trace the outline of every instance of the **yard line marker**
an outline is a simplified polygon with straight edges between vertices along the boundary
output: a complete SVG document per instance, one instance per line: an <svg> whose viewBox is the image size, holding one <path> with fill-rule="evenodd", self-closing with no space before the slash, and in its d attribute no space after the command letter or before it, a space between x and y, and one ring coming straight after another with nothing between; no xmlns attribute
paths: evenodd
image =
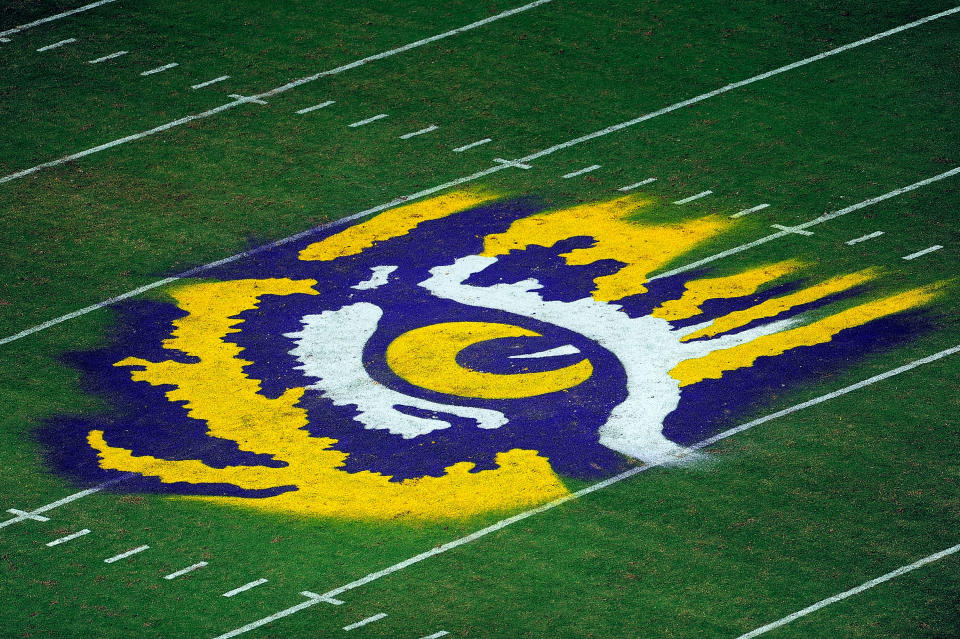
<svg viewBox="0 0 960 639"><path fill-rule="evenodd" d="M618 190L622 192L628 192L637 188L651 183L656 181L658 179L656 177L652 177L643 180L639 182L619 188Z"/></svg>
<svg viewBox="0 0 960 639"><path fill-rule="evenodd" d="M742 210L729 216L731 218L736 219L757 211L762 210L769 207L771 205L765 203L746 209Z"/></svg>
<svg viewBox="0 0 960 639"><path fill-rule="evenodd" d="M672 203L676 205L681 205L707 196L712 194L714 192L711 190L707 190L691 196L674 202Z"/></svg>
<svg viewBox="0 0 960 639"><path fill-rule="evenodd" d="M82 530L46 543L45 546L52 547L67 542L90 533L92 531L89 529L82 529Z"/></svg>
<svg viewBox="0 0 960 639"><path fill-rule="evenodd" d="M335 103L332 99L324 102L308 107L297 110L295 114L303 114L326 107Z"/></svg>
<svg viewBox="0 0 960 639"><path fill-rule="evenodd" d="M17 515L17 516L11 519L0 521L0 528L2 528L29 519L39 519L36 516L100 491L109 486L117 483L134 476L134 473L126 473L116 479L110 480L92 488L75 493L40 507L30 512L25 512L14 509L7 510ZM45 520L48 518L41 518L40 519Z"/></svg>
<svg viewBox="0 0 960 639"><path fill-rule="evenodd" d="M178 571L169 574L164 576L164 579L168 580L172 580L176 578L189 573L197 569L207 566L209 562L201 561Z"/></svg>
<svg viewBox="0 0 960 639"><path fill-rule="evenodd" d="M344 627L343 628L344 631L350 631L357 628L361 627L382 619L388 616L387 613L379 613L377 614L357 622Z"/></svg>
<svg viewBox="0 0 960 639"><path fill-rule="evenodd" d="M179 63L170 63L165 65L148 70L144 71L139 74L142 76L146 76L162 72L169 69L179 66Z"/></svg>
<svg viewBox="0 0 960 639"><path fill-rule="evenodd" d="M874 587L880 584L947 557L960 551L960 543L951 547L925 557L911 564L906 565L879 577L866 582L861 585L825 599L774 622L758 628L740 636L736 639L751 639L779 627L786 625L799 618L815 612L820 609Z"/></svg>
<svg viewBox="0 0 960 639"><path fill-rule="evenodd" d="M922 256L939 250L943 248L943 245L935 245L916 252L902 257L903 260L912 260Z"/></svg>
<svg viewBox="0 0 960 639"><path fill-rule="evenodd" d="M799 230L803 230L834 219L877 203L917 189L943 179L951 177L960 173L960 166L950 170L912 184L863 201L840 210L824 214L807 222L791 227L792 230L782 230L774 233L682 266L651 276L649 280L657 280L691 270L703 265L744 251L791 234Z"/></svg>
<svg viewBox="0 0 960 639"><path fill-rule="evenodd" d="M124 552L112 557L103 560L106 563L113 563L144 551L151 547L148 545L143 545Z"/></svg>
<svg viewBox="0 0 960 639"><path fill-rule="evenodd" d="M447 636L449 633L446 631L439 631L439 632L420 638L423 639L438 639L442 637Z"/></svg>
<svg viewBox="0 0 960 639"><path fill-rule="evenodd" d="M453 152L462 152L475 147L486 144L493 140L490 138L486 138L481 140L480 140L467 144L463 146L452 149Z"/></svg>
<svg viewBox="0 0 960 639"><path fill-rule="evenodd" d="M9 508L6 512L28 519L44 522L49 521L50 518L28 512L19 509L13 508Z"/></svg>
<svg viewBox="0 0 960 639"><path fill-rule="evenodd" d="M0 32L0 39L4 36L11 35L36 26L82 12L117 1L115 0L101 0L96 2L44 18Z"/></svg>
<svg viewBox="0 0 960 639"><path fill-rule="evenodd" d="M721 88L585 135L542 150L519 160L525 163L587 141L625 129L640 123L747 85L907 30L953 14L960 11L960 6L900 26L747 79L726 85ZM527 5L515 8L462 27L349 63L281 86L256 96L262 99L287 91L312 81L338 73L464 32L547 3L553 0L538 0ZM243 102L233 102L193 115L189 115L145 131L127 136L1 177L0 184L26 176L47 168L51 168L122 144L139 140L193 121L206 118L236 107Z"/></svg>
<svg viewBox="0 0 960 639"><path fill-rule="evenodd" d="M351 127L359 127L378 120L388 117L388 113L387 115L382 113L353 123L352 123L347 126Z"/></svg>
<svg viewBox="0 0 960 639"><path fill-rule="evenodd" d="M121 50L101 57L90 60L88 60L88 64L97 64L104 61L120 57L129 53L125 50Z"/></svg>
<svg viewBox="0 0 960 639"><path fill-rule="evenodd" d="M236 595L268 582L267 578L261 578L226 592L221 595L224 597L232 597Z"/></svg>
<svg viewBox="0 0 960 639"><path fill-rule="evenodd" d="M524 164L517 160L507 160L497 157L499 158L493 158L493 162L497 164L502 165L502 168L513 167L522 169L527 170L532 168L532 166L528 164Z"/></svg>
<svg viewBox="0 0 960 639"><path fill-rule="evenodd" d="M852 245L878 237L882 236L885 233L882 231L877 231L872 233L856 238L846 241L845 244Z"/></svg>
<svg viewBox="0 0 960 639"><path fill-rule="evenodd" d="M264 105L268 104L267 102L261 99L256 96L244 96L240 94L233 93L228 96L239 101Z"/></svg>
<svg viewBox="0 0 960 639"><path fill-rule="evenodd" d="M36 49L37 52L42 52L58 48L68 44L76 42L78 40L75 38L70 38Z"/></svg>
<svg viewBox="0 0 960 639"><path fill-rule="evenodd" d="M345 602L334 598L321 595L308 591L302 591L300 594L304 596L312 598L322 602L329 603L333 605L343 605Z"/></svg>
<svg viewBox="0 0 960 639"><path fill-rule="evenodd" d="M401 135L398 139L408 139L420 135L431 132L440 128L436 125L431 125L419 130Z"/></svg>
<svg viewBox="0 0 960 639"><path fill-rule="evenodd" d="M795 226L790 226L779 224L774 224L770 227L792 234L795 234L805 236L811 236L815 234L813 232L807 231Z"/></svg>
<svg viewBox="0 0 960 639"><path fill-rule="evenodd" d="M0 37L0 43L7 43L11 42L11 39L4 37Z"/></svg>
<svg viewBox="0 0 960 639"><path fill-rule="evenodd" d="M191 89L197 90L231 78L231 75L224 75L219 77L203 82L191 86Z"/></svg>
<svg viewBox="0 0 960 639"><path fill-rule="evenodd" d="M561 177L564 179L568 179L591 172L600 168L601 168L601 165L592 165L582 169L566 174Z"/></svg>
<svg viewBox="0 0 960 639"><path fill-rule="evenodd" d="M850 385L745 423L701 441L687 448L679 447L677 453L654 458L644 465L631 468L618 475L597 483L538 507L522 512L467 535L430 549L420 554L320 595L316 601L303 603L218 636L213 639L229 639L318 603L324 598L335 597L343 593L360 587L433 557L474 541L529 517L552 509L563 504L618 483L642 472L674 462L679 458L707 448L725 439L782 417L828 401L960 352L960 344L913 361Z"/></svg>

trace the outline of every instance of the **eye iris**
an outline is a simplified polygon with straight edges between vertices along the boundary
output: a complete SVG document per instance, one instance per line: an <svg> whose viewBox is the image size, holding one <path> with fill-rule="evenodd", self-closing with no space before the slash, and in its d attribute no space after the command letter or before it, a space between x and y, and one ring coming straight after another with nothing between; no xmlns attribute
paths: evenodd
<svg viewBox="0 0 960 639"><path fill-rule="evenodd" d="M573 387L589 379L593 372L593 366L587 358L572 365L550 371L514 374L501 374L477 371L461 366L457 361L457 355L467 347L489 340L520 337L541 337L538 333L515 325L481 322L452 322L431 325L411 330L396 338L386 350L386 362L394 373L414 385L430 390L456 396L489 399L509 399L530 397L563 390Z"/></svg>

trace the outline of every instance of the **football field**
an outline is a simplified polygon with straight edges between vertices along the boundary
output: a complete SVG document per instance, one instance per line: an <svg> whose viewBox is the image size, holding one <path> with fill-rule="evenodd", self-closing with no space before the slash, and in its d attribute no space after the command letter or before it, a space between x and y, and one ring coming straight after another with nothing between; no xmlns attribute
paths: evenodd
<svg viewBox="0 0 960 639"><path fill-rule="evenodd" d="M0 7L0 234L0 637L126 638L491 637L960 638L960 111L960 6L938 1L853 2L544 0L191 3L180 0L15 0Z"/></svg>

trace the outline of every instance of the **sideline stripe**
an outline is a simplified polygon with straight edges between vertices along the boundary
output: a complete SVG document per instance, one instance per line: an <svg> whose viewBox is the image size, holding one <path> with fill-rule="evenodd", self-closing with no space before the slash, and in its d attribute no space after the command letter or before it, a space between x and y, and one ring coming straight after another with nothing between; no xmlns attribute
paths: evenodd
<svg viewBox="0 0 960 639"><path fill-rule="evenodd" d="M142 76L146 76L162 72L169 69L179 66L179 63L170 63L165 65L144 71L139 74Z"/></svg>
<svg viewBox="0 0 960 639"><path fill-rule="evenodd" d="M225 75L203 82L191 86L191 89L195 90L203 88L219 82L224 81L232 77L229 75Z"/></svg>
<svg viewBox="0 0 960 639"><path fill-rule="evenodd" d="M317 110L326 107L335 103L332 99L324 102L308 107L300 109L295 112L297 114L303 114Z"/></svg>
<svg viewBox="0 0 960 639"><path fill-rule="evenodd" d="M845 244L852 245L878 237L884 235L884 231L878 231L856 238L846 241Z"/></svg>
<svg viewBox="0 0 960 639"><path fill-rule="evenodd" d="M917 189L943 179L951 177L960 173L960 166L950 170L907 186L899 188L879 196L874 197L840 210L822 215L812 220L766 236L690 263L655 275L648 279L652 281L685 272L714 261L784 237L823 223L877 203Z"/></svg>
<svg viewBox="0 0 960 639"><path fill-rule="evenodd" d="M754 212L762 210L769 207L771 205L765 203L746 209L742 210L729 216L729 217L734 219L739 218Z"/></svg>
<svg viewBox="0 0 960 639"><path fill-rule="evenodd" d="M903 260L912 260L922 256L939 250L943 248L943 245L935 245L930 247L916 252L902 257Z"/></svg>
<svg viewBox="0 0 960 639"><path fill-rule="evenodd" d="M618 190L622 192L627 192L642 186L655 182L658 179L655 177L650 177L639 182L619 188Z"/></svg>
<svg viewBox="0 0 960 639"><path fill-rule="evenodd" d="M70 38L36 49L37 52L42 52L58 48L68 44L76 42L78 40L75 38Z"/></svg>
<svg viewBox="0 0 960 639"><path fill-rule="evenodd" d="M486 144L493 140L490 138L486 138L452 149L453 152L462 152L475 147Z"/></svg>
<svg viewBox="0 0 960 639"><path fill-rule="evenodd" d="M960 550L960 544L951 547L923 558L911 564L903 566L882 576L866 582L856 587L820 601L810 606L776 621L739 636L737 639L751 639L779 627L786 625L799 618L807 615L827 606L857 594L885 582L956 553Z"/></svg>
<svg viewBox="0 0 960 639"><path fill-rule="evenodd" d="M574 172L568 173L562 176L563 179L568 179L594 171L602 167L596 164L584 168Z"/></svg>
<svg viewBox="0 0 960 639"><path fill-rule="evenodd" d="M99 1L71 10L67 11L44 18L0 32L0 37L18 33L22 31L39 25L66 17L98 7L110 3L117 1L115 0L99 0Z"/></svg>
<svg viewBox="0 0 960 639"><path fill-rule="evenodd" d="M120 57L129 53L125 50L122 50L94 59L88 61L89 64L97 64L104 61Z"/></svg>
<svg viewBox="0 0 960 639"><path fill-rule="evenodd" d="M713 194L713 190L707 190L691 196L674 202L672 203L676 205L681 205L707 196Z"/></svg>
<svg viewBox="0 0 960 639"><path fill-rule="evenodd" d="M232 597L236 595L268 582L267 578L261 578L226 592L221 595L224 597Z"/></svg>
<svg viewBox="0 0 960 639"><path fill-rule="evenodd" d="M52 547L67 542L90 533L92 531L89 529L82 529L82 530L46 543L45 546Z"/></svg>
<svg viewBox="0 0 960 639"><path fill-rule="evenodd" d="M422 129L399 136L399 139L404 139L404 140L436 130L439 128L437 125L431 125Z"/></svg>
<svg viewBox="0 0 960 639"><path fill-rule="evenodd" d="M189 573L197 569L207 566L209 562L201 561L178 571L169 574L164 576L164 579L169 580L177 579L176 578Z"/></svg>
<svg viewBox="0 0 960 639"><path fill-rule="evenodd" d="M361 627L387 617L387 613L380 613L364 619L353 624L343 627L343 631L350 631L357 628Z"/></svg>
<svg viewBox="0 0 960 639"><path fill-rule="evenodd" d="M352 123L347 126L354 128L362 126L373 122L381 119L389 117L388 114L383 113L358 121Z"/></svg>
<svg viewBox="0 0 960 639"><path fill-rule="evenodd" d="M106 563L113 563L144 551L151 547L148 545L142 545L109 558L103 560Z"/></svg>
<svg viewBox="0 0 960 639"><path fill-rule="evenodd" d="M517 522L615 484L642 472L674 462L682 455L665 455L650 461L645 465L632 468L620 474L538 507L522 512L465 536L432 548L425 552L327 592L318 597L332 598L397 572L430 558L474 541ZM732 436L779 418L822 403L960 352L960 344L853 384L729 429L682 450L684 455L702 450ZM229 639L315 604L324 599L306 602L215 637L215 639Z"/></svg>

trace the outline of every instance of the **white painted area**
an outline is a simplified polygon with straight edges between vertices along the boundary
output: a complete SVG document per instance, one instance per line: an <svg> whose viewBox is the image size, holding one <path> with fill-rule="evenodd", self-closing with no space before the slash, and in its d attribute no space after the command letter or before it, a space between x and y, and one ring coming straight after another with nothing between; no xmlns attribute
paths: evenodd
<svg viewBox="0 0 960 639"><path fill-rule="evenodd" d="M814 234L812 232L804 230L802 228L795 226L789 226L778 224L774 224L770 227L792 234L795 234L805 236L811 236Z"/></svg>
<svg viewBox="0 0 960 639"><path fill-rule="evenodd" d="M267 578L262 578L255 580L241 586L228 591L222 594L223 597L231 597L251 589L268 582Z"/></svg>
<svg viewBox="0 0 960 639"><path fill-rule="evenodd" d="M563 179L569 179L591 172L601 168L601 165L595 164L573 172L568 173L562 176Z"/></svg>
<svg viewBox="0 0 960 639"><path fill-rule="evenodd" d="M80 537L90 533L92 531L89 529L83 529L71 534L51 541L46 543L46 546L51 547L56 546Z"/></svg>
<svg viewBox="0 0 960 639"><path fill-rule="evenodd" d="M404 134L398 137L401 139L407 139L434 131L440 128L436 125L430 125L430 126L423 128L419 130Z"/></svg>
<svg viewBox="0 0 960 639"><path fill-rule="evenodd" d="M579 349L572 345L566 345L555 348L530 354L522 354L509 356L509 359L528 359L554 357L580 353Z"/></svg>
<svg viewBox="0 0 960 639"><path fill-rule="evenodd" d="M507 418L499 411L432 402L397 392L377 382L370 377L363 363L363 349L376 330L383 313L379 307L371 303L361 302L336 310L306 316L301 320L304 326L303 331L284 335L296 341L296 347L289 352L303 364L295 368L320 381L305 388L318 391L338 406L355 406L358 412L354 419L368 429L384 430L407 439L450 427L450 422L438 418L434 419L409 415L398 410L397 406L416 408L437 413L446 413L474 420L479 428L490 429L499 428L508 422Z"/></svg>
<svg viewBox="0 0 960 639"><path fill-rule="evenodd" d="M344 631L350 631L364 626L387 617L387 613L379 613L370 617L344 627L343 628Z"/></svg>
<svg viewBox="0 0 960 639"><path fill-rule="evenodd" d="M359 127L390 116L382 113L359 121L358 121L352 123L347 126L354 128Z"/></svg>
<svg viewBox="0 0 960 639"><path fill-rule="evenodd" d="M43 52L61 47L67 44L73 43L78 40L75 38L70 38L36 49L37 52Z"/></svg>
<svg viewBox="0 0 960 639"><path fill-rule="evenodd" d="M372 274L370 278L351 287L352 289L361 290L370 290L378 288L388 283L390 274L399 267L395 265L380 265L371 268Z"/></svg>
<svg viewBox="0 0 960 639"><path fill-rule="evenodd" d="M737 639L752 639L771 630L784 626L799 618L808 615L834 603L841 601L883 583L954 554L960 551L960 544L958 544L923 558L915 562L901 567L877 578L868 581L856 587L822 600L808 607L791 614L776 621L739 636Z"/></svg>
<svg viewBox="0 0 960 639"><path fill-rule="evenodd" d="M674 202L672 203L676 205L680 205L688 203L707 196L712 194L714 192L711 190L707 190L691 196Z"/></svg>
<svg viewBox="0 0 960 639"><path fill-rule="evenodd" d="M446 631L439 631L439 632L420 638L423 639L438 639L442 637L447 636L449 633Z"/></svg>
<svg viewBox="0 0 960 639"><path fill-rule="evenodd" d="M124 50L116 52L99 57L88 61L89 64L97 64L102 62L120 57L128 54L128 51Z"/></svg>
<svg viewBox="0 0 960 639"><path fill-rule="evenodd" d="M165 65L144 71L139 74L142 76L147 76L159 73L179 66L179 63L170 63Z"/></svg>
<svg viewBox="0 0 960 639"><path fill-rule="evenodd" d="M241 102L258 104L263 105L269 104L263 100L256 96L246 96L234 93L228 96Z"/></svg>
<svg viewBox="0 0 960 639"><path fill-rule="evenodd" d="M77 492L28 512L16 511L22 513L11 519L0 521L0 528L1 528L30 519L36 519L36 516L100 491L109 486L117 483L134 475L132 473L128 473L116 479L105 482L95 487ZM10 509L9 513L16 509Z"/></svg>
<svg viewBox="0 0 960 639"><path fill-rule="evenodd" d="M335 103L332 99L318 104L308 107L297 110L296 113L301 115L317 110L324 108Z"/></svg>
<svg viewBox="0 0 960 639"><path fill-rule="evenodd" d="M941 245L935 245L911 254L902 257L903 260L912 260L917 258L939 250L945 247Z"/></svg>
<svg viewBox="0 0 960 639"><path fill-rule="evenodd" d="M656 181L658 179L655 177L651 177L640 181L617 189L622 192L628 192L637 188L643 186L650 184Z"/></svg>
<svg viewBox="0 0 960 639"><path fill-rule="evenodd" d="M489 143L493 140L490 138L485 138L453 149L451 150L458 153Z"/></svg>
<svg viewBox="0 0 960 639"><path fill-rule="evenodd" d="M742 217L754 212L762 210L770 206L767 202L750 208L744 209L733 214L728 217L735 219Z"/></svg>
<svg viewBox="0 0 960 639"><path fill-rule="evenodd" d="M193 85L192 84L191 89L195 90L207 87L212 85L226 80L232 77L229 75L224 75L213 79Z"/></svg>
<svg viewBox="0 0 960 639"><path fill-rule="evenodd" d="M11 35L39 25L60 19L110 3L117 1L115 0L101 0L70 10L43 18L0 32L0 40L4 39L4 36Z"/></svg>
<svg viewBox="0 0 960 639"><path fill-rule="evenodd" d="M505 168L509 167L518 168L526 170L533 168L530 164L525 164L517 160L508 160L500 158L494 158L493 161L495 163L501 165L501 168Z"/></svg>
<svg viewBox="0 0 960 639"><path fill-rule="evenodd" d="M307 597L315 599L319 602L320 601L334 605L342 605L346 602L327 596L318 594L308 591L302 591L300 594Z"/></svg>
<svg viewBox="0 0 960 639"><path fill-rule="evenodd" d="M38 521L45 522L50 520L50 518L40 515L14 508L11 508L6 511L7 512L23 518Z"/></svg>
<svg viewBox="0 0 960 639"><path fill-rule="evenodd" d="M0 37L0 43L8 43L12 41L11 39L4 37Z"/></svg>
<svg viewBox="0 0 960 639"><path fill-rule="evenodd" d="M879 237L885 234L883 231L876 231L869 234L856 238L846 241L845 244L849 245L853 245Z"/></svg>
<svg viewBox="0 0 960 639"><path fill-rule="evenodd" d="M917 189L935 182L951 177L960 173L960 166L912 184L866 200L834 212L825 214L792 228L802 230L823 223L883 201ZM692 270L706 264L750 249L781 238L792 233L787 231L781 231L721 252L682 266L652 276L650 280L656 280Z"/></svg>
<svg viewBox="0 0 960 639"><path fill-rule="evenodd" d="M109 558L103 560L106 563L113 563L129 557L144 551L151 547L148 545L142 545Z"/></svg>
<svg viewBox="0 0 960 639"><path fill-rule="evenodd" d="M164 579L168 580L172 580L206 566L209 564L205 561L202 561L191 565L187 567L164 576Z"/></svg>

